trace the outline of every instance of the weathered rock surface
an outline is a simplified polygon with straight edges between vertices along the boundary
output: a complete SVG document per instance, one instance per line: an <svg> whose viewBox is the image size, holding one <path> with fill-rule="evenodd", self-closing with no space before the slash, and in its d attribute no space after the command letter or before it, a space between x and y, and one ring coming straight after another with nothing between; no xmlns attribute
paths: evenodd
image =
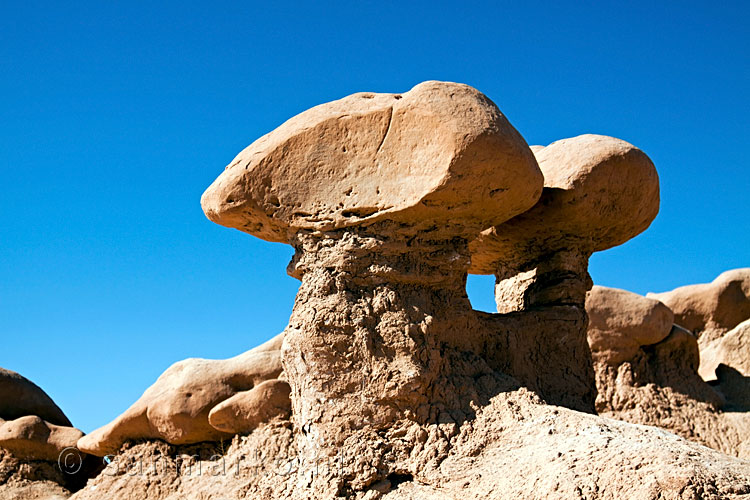
<svg viewBox="0 0 750 500"><path fill-rule="evenodd" d="M173 444L184 444L232 438L230 434L219 430L210 425L208 417L212 408L238 393L250 390L267 380L277 378L282 371L280 355L282 336L278 336L266 343L238 356L224 360L189 359L174 364L125 412L111 423L78 440L78 448L83 452L99 456L116 453L122 444L128 440L152 438L160 439Z"/></svg>
<svg viewBox="0 0 750 500"><path fill-rule="evenodd" d="M588 293L586 300L586 309L589 317L588 338L594 360L615 366L634 358L642 346L655 344L665 339L672 331L674 315L670 309L657 300L645 298L639 295L623 290L598 286L594 286Z"/></svg>
<svg viewBox="0 0 750 500"><path fill-rule="evenodd" d="M715 348L710 352L711 359L706 360L705 366L709 367L723 364L734 369L745 376L750 377L750 320L745 320L720 338L716 342ZM701 352L701 356L708 356L710 353Z"/></svg>
<svg viewBox="0 0 750 500"><path fill-rule="evenodd" d="M275 418L288 419L291 413L290 388L286 381L276 379L264 381L249 391L240 392L220 403L211 410L208 417L211 426L223 432L234 434L245 434L249 433L262 423L267 422Z"/></svg>
<svg viewBox="0 0 750 500"><path fill-rule="evenodd" d="M76 442L83 434L80 430L73 428L61 410L42 389L15 372L0 369L0 437L0 499L24 499L57 500L68 497L71 491L80 487L87 474L96 472L96 465L86 461L86 457L74 450L75 458L73 466L84 471L77 478L66 474L61 470L58 462L62 453L76 446Z"/></svg>
<svg viewBox="0 0 750 500"><path fill-rule="evenodd" d="M698 374L699 356L697 340L691 332L676 325L671 325L672 313L659 301L622 290L596 286L588 294L586 305L590 320L588 334L596 376L598 394L596 403L598 414L635 423L658 426L705 445L735 456L750 460L749 449L744 443L750 442L750 413L736 410L726 413L727 397L707 384ZM738 384L727 383L728 392Z"/></svg>
<svg viewBox="0 0 750 500"><path fill-rule="evenodd" d="M536 146L534 153L544 178L542 197L535 206L518 217L488 231L476 242L472 243L473 254L471 272L478 274L494 274L499 264L510 267L527 261L527 253L537 254L572 245L584 252L591 253L622 244L646 229L659 211L659 189L658 176L652 162L641 150L622 140L601 135L587 134L572 138L559 140L545 147Z"/></svg>
<svg viewBox="0 0 750 500"><path fill-rule="evenodd" d="M78 440L83 436L83 432L70 426L60 426L47 422L36 416L26 416L10 421L0 423L0 447L9 451L15 456L22 459L56 461L63 449L70 447L75 447Z"/></svg>
<svg viewBox="0 0 750 500"><path fill-rule="evenodd" d="M16 372L0 368L0 418L10 420L29 415L36 415L52 424L63 426L71 426L70 422L61 410L45 392L35 384Z"/></svg>
<svg viewBox="0 0 750 500"><path fill-rule="evenodd" d="M44 461L21 460L0 447L0 499L5 500L62 500L68 498L71 494L71 490L65 486L67 479L62 471L52 463Z"/></svg>
<svg viewBox="0 0 750 500"><path fill-rule="evenodd" d="M292 242L291 236L301 230L327 231L369 224L386 219L427 231L440 232L445 228L445 237L473 236L481 230L525 211L538 200L542 186L542 177L532 153L524 140L489 99L473 88L463 84L428 81L403 94L359 93L312 108L292 118L270 133L258 139L236 157L203 195L201 203L208 218L224 226L236 228L269 241Z"/></svg>
<svg viewBox="0 0 750 500"><path fill-rule="evenodd" d="M539 499L584 498L611 499L631 498L646 499L743 498L750 494L750 462L729 457L656 428L640 426L543 404L531 393L522 389L502 392L481 408L470 422L421 425L413 431L420 437L405 453L406 461L398 463L398 471L355 491L346 489L346 478L353 476L359 467L369 467L369 460L351 457L315 463L299 461L291 429L282 425L263 425L247 437L236 437L224 453L218 448L170 447L162 443L141 443L124 450L112 465L72 498L76 500L112 499L117 500L174 500L186 498L309 499L329 498L376 499ZM444 448L436 445L445 441L442 436L451 436ZM197 460L201 458L202 474L197 474ZM139 462L143 464L142 472L137 474Z"/></svg>
<svg viewBox="0 0 750 500"><path fill-rule="evenodd" d="M668 292L658 293L649 293L648 296L660 300L675 312L675 322L696 334L700 347L702 360L699 372L704 379L711 380L716 378L714 372L719 362L715 352L723 335L742 322L750 318L750 268L741 268L724 272L710 283L684 286Z"/></svg>

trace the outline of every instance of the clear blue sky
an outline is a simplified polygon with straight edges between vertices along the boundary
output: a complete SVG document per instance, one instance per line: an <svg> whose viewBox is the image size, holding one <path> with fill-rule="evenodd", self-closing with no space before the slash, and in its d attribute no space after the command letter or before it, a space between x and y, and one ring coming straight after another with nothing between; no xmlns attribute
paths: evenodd
<svg viewBox="0 0 750 500"><path fill-rule="evenodd" d="M192 356L218 358L236 355L284 329L298 284L284 273L292 249L212 224L201 214L199 195L242 148L299 111L357 91L401 92L428 78L473 84L493 99L531 145L589 132L617 136L638 145L653 159L661 176L662 210L648 231L625 245L593 257L590 271L597 283L644 293L711 279L725 269L750 265L748 142L750 130L749 11L747 2L601 2L491 3L480 4L353 2L307 4L152 2L4 2L0 12L0 366L20 372L46 389L79 428L89 432L119 414L173 362ZM470 278L469 293L477 309L493 307L491 278Z"/></svg>

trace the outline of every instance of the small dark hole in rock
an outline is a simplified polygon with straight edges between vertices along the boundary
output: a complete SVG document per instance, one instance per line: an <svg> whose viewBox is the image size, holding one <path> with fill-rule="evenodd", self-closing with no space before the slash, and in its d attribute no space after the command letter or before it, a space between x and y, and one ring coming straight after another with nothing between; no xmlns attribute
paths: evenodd
<svg viewBox="0 0 750 500"><path fill-rule="evenodd" d="M413 475L408 473L404 474L398 473L392 473L387 476L387 480L391 483L392 489L396 489L400 484L413 481Z"/></svg>

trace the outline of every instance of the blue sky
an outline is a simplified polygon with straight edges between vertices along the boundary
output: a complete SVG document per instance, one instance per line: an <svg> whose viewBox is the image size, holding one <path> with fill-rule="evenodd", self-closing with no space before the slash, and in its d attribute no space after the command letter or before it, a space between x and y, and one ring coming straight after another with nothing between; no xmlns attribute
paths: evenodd
<svg viewBox="0 0 750 500"><path fill-rule="evenodd" d="M661 176L662 211L647 232L622 246L594 256L590 265L594 282L644 293L712 279L723 270L750 265L748 136L750 132L749 8L747 2L580 2L565 6L560 2L415 3L353 2L307 4L152 2L5 2L0 11L0 366L21 372L47 390L78 427L88 432L117 416L173 362L189 357L225 358L250 348L285 328L298 283L284 273L292 249L211 224L200 211L199 196L235 154L258 137L308 107L358 91L401 92L426 79L466 82L491 97L531 145L589 132L611 135L630 141L651 156ZM493 308L491 278L470 278L469 295L477 308Z"/></svg>

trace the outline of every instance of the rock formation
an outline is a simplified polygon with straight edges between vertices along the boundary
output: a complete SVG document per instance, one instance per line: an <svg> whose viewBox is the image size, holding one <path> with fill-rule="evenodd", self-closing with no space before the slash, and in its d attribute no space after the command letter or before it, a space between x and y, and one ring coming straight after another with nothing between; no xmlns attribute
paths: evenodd
<svg viewBox="0 0 750 500"><path fill-rule="evenodd" d="M71 471L89 473L95 471L96 467L74 448L83 433L72 426L69 420L55 403L41 388L17 373L0 368L0 499L57 499L69 496L71 491L79 488L85 479L85 473L76 477L66 473ZM66 451L72 452L70 464L65 462Z"/></svg>
<svg viewBox="0 0 750 500"><path fill-rule="evenodd" d="M7 420L12 420L22 416L35 415L54 425L67 426L72 424L60 409L44 391L32 382L15 372L0 368L0 418Z"/></svg>
<svg viewBox="0 0 750 500"><path fill-rule="evenodd" d="M585 291L590 287L586 263L591 252L617 245L646 229L658 210L658 178L649 158L631 145L615 139L589 135L558 143L536 152L545 175L545 193L538 201L541 179L531 150L489 99L467 86L429 81L404 94L358 94L308 110L252 144L234 160L201 197L208 219L270 241L289 242L296 252L287 272L302 281L282 349L283 366L291 388L294 447L303 461L330 459L357 462L357 467L343 476L324 472L304 480L309 492L294 490L291 494L375 498L413 477L421 484L440 484L428 471L433 467L490 451L499 442L478 415L504 414L500 407L529 387L550 402L593 411L594 379L586 337ZM473 272L492 272L514 283L513 306L498 309L508 314L486 315L471 310L463 288L470 265ZM697 473L699 488L715 487L715 471ZM587 417L571 411L574 432ZM611 449L626 446L627 438L618 436ZM460 449L463 438L474 443L472 450ZM507 416L498 427L510 426L514 417ZM681 482L680 491L691 490L687 482ZM490 490L504 483L494 478Z"/></svg>
<svg viewBox="0 0 750 500"><path fill-rule="evenodd" d="M136 439L160 439L173 444L184 444L229 439L233 433L250 432L265 415L270 416L269 409L263 405L254 407L250 404L257 399L255 389L264 382L277 378L281 372L280 348L282 336L278 335L266 343L240 355L226 360L188 359L174 364L161 375L128 410L109 424L81 438L77 445L81 451L98 456L116 453L125 441ZM217 405L247 393L251 396L241 400L243 411L237 412L231 425L231 433L221 430L227 426L225 418L218 417L219 428L212 426L209 420L210 413Z"/></svg>
<svg viewBox="0 0 750 500"><path fill-rule="evenodd" d="M750 319L750 268L742 268L724 272L711 283L684 286L668 292L658 293L649 293L648 296L660 300L674 311L676 323L693 332L698 338L702 358L699 372L704 379L713 381L716 377L714 371L720 362L715 353L719 346L722 336L745 320Z"/></svg>
<svg viewBox="0 0 750 500"><path fill-rule="evenodd" d="M98 455L116 453L106 469L72 497L76 499L288 498L292 499L543 498L716 498L750 495L749 463L714 451L660 430L594 416L599 365L610 378L629 362L632 377L687 385L712 412L723 402L721 395L697 377L697 347L690 333L672 326L673 314L656 301L619 294L616 308L603 301L593 328L596 380L587 335L586 292L591 286L587 266L590 253L623 243L645 229L659 210L658 178L649 158L631 144L609 137L583 136L531 149L489 98L467 85L427 81L402 94L357 94L311 109L291 119L241 152L206 191L200 201L208 219L269 241L290 243L296 251L287 272L302 281L287 329L266 344L229 360L187 360L171 367L118 420L78 440L79 449ZM472 311L465 289L467 272L497 274L498 315ZM637 325L617 311L632 306ZM736 388L734 372L726 372L727 388ZM620 397L614 388L606 401Z"/></svg>
<svg viewBox="0 0 750 500"><path fill-rule="evenodd" d="M374 453L369 470L350 481L357 487L385 478L374 464L403 460L406 452L389 442L379 448L373 445L388 433L416 433L418 426L434 422L460 422L473 412L471 401L486 401L497 392L496 371L475 353L475 342L487 328L472 310L465 293L466 272L470 259L467 244L482 228L505 221L531 207L540 195L542 178L530 149L491 101L469 86L428 81L401 95L358 94L311 109L292 119L242 152L204 194L201 202L209 219L272 241L289 241L296 251L288 272L302 281L284 342L283 363L292 391L293 422L299 430L297 446L305 457L325 457L343 451L359 458Z"/></svg>
<svg viewBox="0 0 750 500"><path fill-rule="evenodd" d="M114 463L71 500L99 500L106 497L121 500L179 500L187 498L308 499L405 500L556 499L581 498L602 499L741 499L750 494L750 464L698 445L657 428L635 425L544 404L529 391L518 389L499 393L464 424L434 424L421 429L414 455L426 457L414 474L403 469L357 490L347 489L322 491L317 488L321 478L329 473L351 477L358 466L356 461L330 461L306 462L299 459L291 430L278 424L262 427L246 437L236 437L225 451L214 447L170 447L158 442L137 444L124 450ZM438 447L445 432L454 434L447 448ZM203 473L197 474L199 458ZM142 473L136 475L142 462Z"/></svg>
<svg viewBox="0 0 750 500"><path fill-rule="evenodd" d="M657 300L622 290L598 286L594 286L587 296L586 307L589 317L588 337L593 356L597 385L597 411L602 415L631 422L662 427L677 434L728 454L750 460L750 413L739 411L738 404L729 403L722 391L715 390L698 375L699 357L698 343L692 332L672 323L674 316L671 310Z"/></svg>
<svg viewBox="0 0 750 500"><path fill-rule="evenodd" d="M586 292L592 285L588 272L588 259L592 253L619 245L645 231L659 210L659 187L658 176L652 162L643 152L626 142L615 138L589 134L555 142L544 148L537 147L534 153L544 176L544 189L540 199L532 209L500 225L487 229L471 244L472 258L470 272L476 274L495 274L497 278L496 297L499 312L510 312L540 305L569 305L583 307Z"/></svg>
<svg viewBox="0 0 750 500"><path fill-rule="evenodd" d="M250 432L262 423L268 422L275 418L288 419L291 413L290 386L286 381L275 379L265 381L248 391L242 391L227 399L213 408L208 415L208 419L211 426L223 432L234 434L241 434Z"/></svg>
<svg viewBox="0 0 750 500"><path fill-rule="evenodd" d="M750 377L750 319L744 321L728 332L715 342L715 346L710 352L711 357L706 363L707 366L718 366L722 364L732 368L745 376ZM706 355L703 351L701 354Z"/></svg>
<svg viewBox="0 0 750 500"><path fill-rule="evenodd" d="M481 347L486 352L498 344L508 360L495 366L543 396L546 401L585 411L593 411L594 379L586 336L585 294L592 284L588 272L588 259L592 253L623 243L646 229L659 210L659 184L655 168L647 156L635 147L619 139L595 135L585 135L558 141L546 147L535 146L533 150L544 176L544 187L541 198L529 211L484 231L469 246L473 258L469 273L496 275L495 296L499 312L508 314L493 321L505 323L522 319L529 323L511 328L508 334L512 340L506 345L495 336Z"/></svg>
<svg viewBox="0 0 750 500"><path fill-rule="evenodd" d="M3 422L0 426L0 447L9 451L18 458L34 460L43 460L56 462L64 448L75 447L78 440L84 434L79 430L69 426L59 426L45 421L37 416L25 416L12 421Z"/></svg>

